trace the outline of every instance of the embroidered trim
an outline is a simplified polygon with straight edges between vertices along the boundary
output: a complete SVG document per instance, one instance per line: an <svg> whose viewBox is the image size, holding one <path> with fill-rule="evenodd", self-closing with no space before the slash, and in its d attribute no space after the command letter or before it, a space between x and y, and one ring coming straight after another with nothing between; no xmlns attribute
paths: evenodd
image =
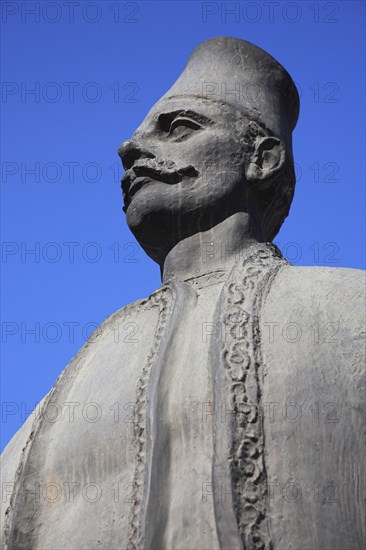
<svg viewBox="0 0 366 550"><path fill-rule="evenodd" d="M222 358L225 369L225 398L228 402L232 413L230 426L231 430L228 459L234 500L234 509L239 530L245 550L268 550L272 547L266 518L267 498L267 479L264 455L264 439L262 397L262 369L261 340L259 318L263 291L285 263L276 246L264 245L246 260L242 266L234 269L234 277L225 290L223 323L226 329L224 347Z"/></svg>
<svg viewBox="0 0 366 550"><path fill-rule="evenodd" d="M15 475L13 487L13 491L11 495L9 505L5 512L4 528L3 533L4 538L3 547L4 550L8 550L9 546L8 547L11 529L12 513L14 511L17 494L17 490L20 482L24 466L25 463L30 450L36 429L36 425L38 421L37 417L33 422L32 429L28 438L22 450L18 466Z"/></svg>
<svg viewBox="0 0 366 550"><path fill-rule="evenodd" d="M225 278L228 274L226 271L220 271L216 271L190 278L183 281L191 286L196 289L202 289L200 288L211 286L215 284L223 282Z"/></svg>
<svg viewBox="0 0 366 550"><path fill-rule="evenodd" d="M168 314L167 309L168 300L166 295L166 291L170 291L169 287L163 286L151 296L151 307L159 307L159 317L152 347L151 348L147 360L140 377L137 387L136 402L133 419L135 436L137 449L136 453L134 479L133 477L132 502L128 532L128 539L127 550L137 550L141 535L141 505L144 489L144 475L146 456L146 393L151 367L157 354L165 327Z"/></svg>

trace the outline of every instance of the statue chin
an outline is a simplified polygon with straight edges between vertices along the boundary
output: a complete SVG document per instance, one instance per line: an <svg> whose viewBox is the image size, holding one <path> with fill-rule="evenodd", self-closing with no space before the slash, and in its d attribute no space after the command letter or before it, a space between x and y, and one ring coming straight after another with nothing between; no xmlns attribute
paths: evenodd
<svg viewBox="0 0 366 550"><path fill-rule="evenodd" d="M160 265L169 251L175 245L173 237L174 233L173 221L174 213L168 210L156 193L151 199L146 197L146 193L140 191L141 197L136 195L131 202L127 209L126 216L127 225L141 246L150 257Z"/></svg>
<svg viewBox="0 0 366 550"><path fill-rule="evenodd" d="M139 229L150 230L149 226L151 222L149 222L161 209L162 202L161 193L156 192L156 190L151 189L152 185L141 189L133 196L130 203L127 208L126 215L126 221L132 232L139 231Z"/></svg>

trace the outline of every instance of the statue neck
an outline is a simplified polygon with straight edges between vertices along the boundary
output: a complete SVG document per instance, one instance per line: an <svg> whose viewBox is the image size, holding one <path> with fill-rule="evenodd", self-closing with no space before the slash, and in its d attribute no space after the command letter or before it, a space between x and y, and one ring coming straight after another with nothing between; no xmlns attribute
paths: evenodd
<svg viewBox="0 0 366 550"><path fill-rule="evenodd" d="M232 268L234 264L244 258L247 249L259 242L251 233L249 227L249 215L244 212L238 212L206 231L197 233L177 243L168 254L161 269L163 284L174 277L183 280L217 270L228 271Z"/></svg>

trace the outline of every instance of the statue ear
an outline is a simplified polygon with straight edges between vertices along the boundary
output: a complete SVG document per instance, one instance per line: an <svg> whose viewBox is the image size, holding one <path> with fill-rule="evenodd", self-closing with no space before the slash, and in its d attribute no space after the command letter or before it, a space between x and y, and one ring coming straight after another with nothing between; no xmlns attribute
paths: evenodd
<svg viewBox="0 0 366 550"><path fill-rule="evenodd" d="M275 137L260 137L256 139L255 148L249 161L246 167L246 177L247 181L252 182L259 181L264 182L277 174L283 167L286 155L286 150L282 141Z"/></svg>

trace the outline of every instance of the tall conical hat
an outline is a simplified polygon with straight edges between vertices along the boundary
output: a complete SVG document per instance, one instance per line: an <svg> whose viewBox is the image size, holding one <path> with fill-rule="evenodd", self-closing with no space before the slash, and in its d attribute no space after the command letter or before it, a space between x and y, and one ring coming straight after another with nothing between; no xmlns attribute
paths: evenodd
<svg viewBox="0 0 366 550"><path fill-rule="evenodd" d="M260 48L244 40L231 37L214 37L203 42L193 50L180 77L163 97L162 100L182 96L204 97L208 101L222 101L244 111L252 118L263 124L285 143L292 154L292 131L296 124L299 112L299 97L295 84L286 70L270 55Z"/></svg>

